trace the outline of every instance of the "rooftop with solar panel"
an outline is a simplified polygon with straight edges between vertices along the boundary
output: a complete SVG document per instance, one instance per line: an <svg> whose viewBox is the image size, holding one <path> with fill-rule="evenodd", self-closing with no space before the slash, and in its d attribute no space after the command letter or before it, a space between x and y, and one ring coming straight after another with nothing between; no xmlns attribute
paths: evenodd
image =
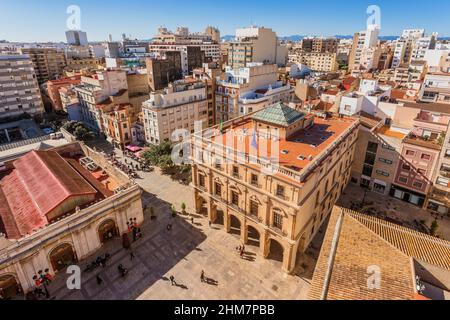
<svg viewBox="0 0 450 320"><path fill-rule="evenodd" d="M319 165L331 153L339 146L341 142L345 143L347 137L359 124L359 120L349 117L339 117L328 115L321 117L299 111L280 102L258 112L232 120L217 127L216 133L208 135L208 131L204 131L203 141L212 143L216 147L237 151L241 154L245 154L250 163L252 158L259 159L255 162L262 166L266 160L269 163L275 163L279 166L278 173L283 173L293 179L300 181L305 179L309 170Z"/></svg>

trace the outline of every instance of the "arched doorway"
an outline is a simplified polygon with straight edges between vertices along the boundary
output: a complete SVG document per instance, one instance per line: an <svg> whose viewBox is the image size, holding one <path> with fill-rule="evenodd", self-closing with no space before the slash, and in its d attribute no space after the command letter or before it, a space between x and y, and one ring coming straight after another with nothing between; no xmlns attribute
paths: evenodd
<svg viewBox="0 0 450 320"><path fill-rule="evenodd" d="M241 223L239 219L233 215L230 215L230 233L233 234L240 235L241 233Z"/></svg>
<svg viewBox="0 0 450 320"><path fill-rule="evenodd" d="M220 225L224 225L224 212L221 210L217 209L216 212L216 221L215 219L214 223Z"/></svg>
<svg viewBox="0 0 450 320"><path fill-rule="evenodd" d="M248 226L248 244L252 246L260 247L260 234L257 229L251 226Z"/></svg>
<svg viewBox="0 0 450 320"><path fill-rule="evenodd" d="M15 298L19 295L22 295L22 288L18 282L17 281L15 276L13 275L4 275L0 276L0 293L1 297L0 300L2 299L7 300L11 300Z"/></svg>
<svg viewBox="0 0 450 320"><path fill-rule="evenodd" d="M116 224L114 220L110 219L105 221L99 226L98 231L100 242L103 244L113 239L113 238L118 236L118 232Z"/></svg>
<svg viewBox="0 0 450 320"><path fill-rule="evenodd" d="M197 213L205 217L209 216L208 215L208 205L207 201L202 198L203 197L198 197L197 202Z"/></svg>
<svg viewBox="0 0 450 320"><path fill-rule="evenodd" d="M284 254L284 249L282 245L277 241L273 239L270 239L270 243L269 247L270 249L268 259L276 261L283 262Z"/></svg>
<svg viewBox="0 0 450 320"><path fill-rule="evenodd" d="M55 271L56 272L60 271L64 269L70 265L77 263L77 258L71 244L67 243L66 243L57 247L51 251L50 255L50 259L52 266Z"/></svg>

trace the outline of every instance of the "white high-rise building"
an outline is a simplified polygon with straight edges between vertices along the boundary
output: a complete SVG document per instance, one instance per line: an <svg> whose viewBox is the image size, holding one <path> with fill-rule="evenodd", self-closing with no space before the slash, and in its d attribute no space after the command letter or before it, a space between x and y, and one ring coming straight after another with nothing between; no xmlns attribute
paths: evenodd
<svg viewBox="0 0 450 320"><path fill-rule="evenodd" d="M235 68L239 68L246 67L248 63L261 62L268 64L277 64L281 66L285 65L287 61L288 53L287 47L280 45L276 33L271 29L262 27L250 26L252 27L237 29L236 32L236 39L228 44L228 66Z"/></svg>
<svg viewBox="0 0 450 320"><path fill-rule="evenodd" d="M44 109L32 61L28 55L0 55L0 118L5 118L17 116L26 113L33 115L38 115L44 112Z"/></svg>
<svg viewBox="0 0 450 320"><path fill-rule="evenodd" d="M424 60L426 55L427 50L435 48L436 44L437 37L437 33L434 33L429 36L425 36L425 29L407 29L402 32L402 36L398 39L395 42L394 56L393 57L392 68L396 68L403 63L408 63L419 60Z"/></svg>
<svg viewBox="0 0 450 320"><path fill-rule="evenodd" d="M378 25L371 25L365 30L355 34L351 51L349 59L349 67L352 72L359 72L363 69L372 68L377 65L377 58L379 58L380 51L377 50L378 44L378 40L380 32L380 29Z"/></svg>
<svg viewBox="0 0 450 320"><path fill-rule="evenodd" d="M70 31L66 31L66 36L67 42L69 45L78 46L87 46L88 44L87 36L86 32L75 30L68 30Z"/></svg>

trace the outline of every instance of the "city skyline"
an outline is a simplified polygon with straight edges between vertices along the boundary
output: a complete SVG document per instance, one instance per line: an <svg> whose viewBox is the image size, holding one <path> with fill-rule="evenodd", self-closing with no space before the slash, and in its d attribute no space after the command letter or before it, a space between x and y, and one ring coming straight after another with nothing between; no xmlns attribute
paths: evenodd
<svg viewBox="0 0 450 320"><path fill-rule="evenodd" d="M438 32L441 37L450 36L445 21L445 14L450 8L450 3L441 0L439 4L441 9L430 13L426 10L427 4L417 2L414 6L402 6L406 1L397 1L393 4L385 0L374 2L352 0L346 10L346 14L354 19L340 19L335 13L340 11L339 3L330 2L324 7L314 3L300 2L292 2L285 6L290 10L273 11L267 1L259 1L257 5L253 0L243 4L233 0L223 4L215 4L210 1L201 0L189 5L180 1L175 6L171 3L140 3L134 0L129 1L127 6L117 6L118 1L98 1L94 3L82 0L76 2L47 0L45 4L39 3L30 3L22 0L16 1L6 0L2 5L3 9L0 13L0 39L15 42L58 42L65 41L65 33L69 16L66 9L71 5L77 5L81 10L81 30L86 31L90 41L105 41L111 33L114 40L118 40L123 33L137 39L151 39L160 25L172 30L179 26L186 26L194 32L201 32L208 25L218 26L222 36L234 34L235 29L253 24L271 28L280 36L303 35L329 36L338 35L350 35L365 28L368 17L367 8L371 5L379 5L381 12L381 36L398 36L404 28L424 28L428 33ZM99 14L109 17L98 24ZM20 19L7 19L12 16L20 17ZM229 10L234 7L238 7L243 10ZM319 11L320 15L312 15ZM402 15L398 14L401 9Z"/></svg>

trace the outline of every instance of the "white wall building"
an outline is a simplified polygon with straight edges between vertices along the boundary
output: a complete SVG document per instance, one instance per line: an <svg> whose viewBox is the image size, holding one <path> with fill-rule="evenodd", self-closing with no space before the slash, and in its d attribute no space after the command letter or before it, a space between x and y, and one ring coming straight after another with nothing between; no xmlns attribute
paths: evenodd
<svg viewBox="0 0 450 320"><path fill-rule="evenodd" d="M208 126L208 109L207 88L204 82L200 80L180 80L173 83L163 91L157 92L152 92L149 99L143 103L142 108L144 119L144 129L147 142L151 144L158 144L166 140L170 141L175 130L181 130L185 133L193 133L195 129L195 122L201 122L201 129L206 129Z"/></svg>
<svg viewBox="0 0 450 320"><path fill-rule="evenodd" d="M247 28L241 28L236 30L235 41L229 43L228 54L228 65L233 68L239 68L248 66L249 63L256 62L263 62L269 64L285 65L287 61L288 51L287 47L280 45L276 33L272 29L261 27L252 26Z"/></svg>
<svg viewBox="0 0 450 320"><path fill-rule="evenodd" d="M216 123L229 120L238 116L246 113L250 110L254 111L258 108L264 106L269 101L277 102L282 101L288 97L291 90L290 86L283 86L278 80L278 68L276 64L267 65L260 63L249 63L247 67L235 69L228 67L223 75L217 78L216 97ZM249 105L255 103L253 107Z"/></svg>
<svg viewBox="0 0 450 320"><path fill-rule="evenodd" d="M340 108L339 113L343 115L352 116L362 111L372 115L376 115L379 111L379 103L389 99L391 92L392 87L388 86L380 86L377 80L371 80L363 79L361 83L358 91L349 93L341 98Z"/></svg>

